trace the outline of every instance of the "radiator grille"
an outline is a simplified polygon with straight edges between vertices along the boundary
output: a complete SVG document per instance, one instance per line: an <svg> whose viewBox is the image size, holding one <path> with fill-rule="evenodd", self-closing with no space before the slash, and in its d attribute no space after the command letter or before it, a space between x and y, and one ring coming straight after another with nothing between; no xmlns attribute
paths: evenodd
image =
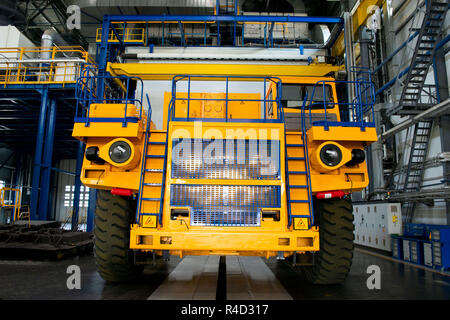
<svg viewBox="0 0 450 320"><path fill-rule="evenodd" d="M199 139L173 139L172 150L172 163L171 178L198 179L217 179L280 180L280 149L279 140L258 140L228 139L217 139L212 141Z"/></svg>
<svg viewBox="0 0 450 320"><path fill-rule="evenodd" d="M257 186L227 185L171 185L171 197L170 202L171 206L184 207L191 207L191 225L204 226L260 226L261 217L260 216L260 208L280 208L280 186Z"/></svg>

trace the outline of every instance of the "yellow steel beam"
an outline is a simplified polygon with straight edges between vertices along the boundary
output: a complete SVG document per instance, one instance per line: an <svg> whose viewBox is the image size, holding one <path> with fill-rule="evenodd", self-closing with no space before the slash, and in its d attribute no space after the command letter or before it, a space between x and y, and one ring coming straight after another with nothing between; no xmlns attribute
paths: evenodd
<svg viewBox="0 0 450 320"><path fill-rule="evenodd" d="M340 66L335 66L328 64L295 65L273 64L247 64L203 63L180 63L167 61L163 63L111 63L108 67L108 71L117 75L136 76L146 80L170 80L176 75L212 75L249 76L309 76L322 77L332 72L337 72L343 68Z"/></svg>
<svg viewBox="0 0 450 320"><path fill-rule="evenodd" d="M387 0L361 0L357 8L354 12L352 16L352 33L353 39L356 39L357 37L358 30L360 26L366 23L367 19L371 13L370 8L372 6L377 6L381 7ZM342 56L345 50L344 39L344 34L342 31L334 45L332 49L332 56Z"/></svg>
<svg viewBox="0 0 450 320"><path fill-rule="evenodd" d="M117 85L121 88L124 93L127 93L127 89L125 85L117 78L113 78L113 79ZM115 77L119 76L110 68L110 64L108 64L107 67L107 73L108 71L111 75L111 76Z"/></svg>

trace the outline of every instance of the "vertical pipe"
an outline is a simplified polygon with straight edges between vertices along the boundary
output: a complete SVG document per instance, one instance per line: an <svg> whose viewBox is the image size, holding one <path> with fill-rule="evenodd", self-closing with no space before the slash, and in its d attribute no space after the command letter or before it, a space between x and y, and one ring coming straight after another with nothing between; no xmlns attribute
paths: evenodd
<svg viewBox="0 0 450 320"><path fill-rule="evenodd" d="M71 230L75 232L78 228L79 206L80 194L81 182L80 178L82 166L84 151L84 143L80 141L78 143L78 147L76 165L76 170L75 183L74 192L73 209L72 220L71 224L72 224Z"/></svg>
<svg viewBox="0 0 450 320"><path fill-rule="evenodd" d="M109 45L108 47L109 34L110 22L108 16L105 16L103 20L102 27L102 33L99 54L97 59L98 69L98 74L99 76L97 81L96 95L99 100L104 96L104 76L107 74L106 70L108 57L108 53Z"/></svg>
<svg viewBox="0 0 450 320"><path fill-rule="evenodd" d="M41 172L40 190L39 197L39 220L50 220L48 206L49 208L51 178L51 174L52 160L55 130L56 120L56 99L51 99L49 106L47 121L46 133L44 147L45 152L44 152L43 156Z"/></svg>
<svg viewBox="0 0 450 320"><path fill-rule="evenodd" d="M47 111L48 105L48 87L44 86L41 93L41 98L40 113L37 134L35 150L33 171L32 180L32 186L30 204L30 220L37 220L37 214L39 194L39 190L41 170L41 165L43 146L45 130L46 118Z"/></svg>
<svg viewBox="0 0 450 320"><path fill-rule="evenodd" d="M347 91L348 99L349 103L353 101L354 96L354 92L353 87L351 82L353 79L353 75L350 68L354 65L354 60L352 42L352 15L348 12L344 12L344 33L345 55L345 65L347 73L347 79L349 82L347 85Z"/></svg>

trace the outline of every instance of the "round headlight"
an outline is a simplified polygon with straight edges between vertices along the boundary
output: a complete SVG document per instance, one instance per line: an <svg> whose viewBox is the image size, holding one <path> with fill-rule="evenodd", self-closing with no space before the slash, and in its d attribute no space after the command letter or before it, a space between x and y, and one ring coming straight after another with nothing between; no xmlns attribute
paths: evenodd
<svg viewBox="0 0 450 320"><path fill-rule="evenodd" d="M342 160L342 153L339 147L333 144L328 144L324 146L323 146L320 151L320 158L323 163L328 166L333 167L338 165Z"/></svg>
<svg viewBox="0 0 450 320"><path fill-rule="evenodd" d="M127 161L131 156L132 152L130 145L124 141L116 141L110 146L109 151L109 155L112 161L118 163L123 163Z"/></svg>

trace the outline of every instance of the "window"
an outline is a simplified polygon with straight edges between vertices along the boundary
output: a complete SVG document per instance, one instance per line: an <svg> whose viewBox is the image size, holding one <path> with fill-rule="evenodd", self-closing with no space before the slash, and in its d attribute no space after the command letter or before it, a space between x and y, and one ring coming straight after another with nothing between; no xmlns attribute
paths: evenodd
<svg viewBox="0 0 450 320"><path fill-rule="evenodd" d="M287 108L301 108L303 104L303 101L307 93L307 99L306 104L307 108L312 99L311 109L324 109L324 102L328 102L327 105L327 109L332 109L334 105L332 90L330 85L325 85L325 87L320 83L315 86L311 84L310 85L300 84L283 84L282 87L282 98L281 98L283 106ZM314 93L313 99L310 98Z"/></svg>
<svg viewBox="0 0 450 320"><path fill-rule="evenodd" d="M65 186L64 199L64 207L72 207L73 205L75 186L71 185L67 185ZM89 201L89 187L84 186L80 186L80 199L79 206L82 207L88 207Z"/></svg>

